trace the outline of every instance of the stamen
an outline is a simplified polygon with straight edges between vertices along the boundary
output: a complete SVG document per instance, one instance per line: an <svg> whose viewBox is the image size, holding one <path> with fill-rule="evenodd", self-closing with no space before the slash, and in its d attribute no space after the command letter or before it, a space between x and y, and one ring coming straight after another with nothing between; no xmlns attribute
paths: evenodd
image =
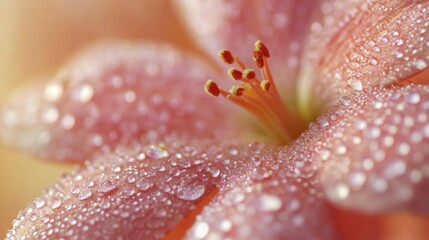
<svg viewBox="0 0 429 240"><path fill-rule="evenodd" d="M253 69L245 69L243 73L243 77L248 79L250 80L255 78L256 76L256 75Z"/></svg>
<svg viewBox="0 0 429 240"><path fill-rule="evenodd" d="M216 83L211 80L208 80L205 86L205 91L209 94L215 97L219 96L220 92L220 89Z"/></svg>
<svg viewBox="0 0 429 240"><path fill-rule="evenodd" d="M271 86L271 85L268 80L263 80L260 85L263 90L265 91L269 91L269 90Z"/></svg>
<svg viewBox="0 0 429 240"><path fill-rule="evenodd" d="M232 68L228 70L228 75L234 80L241 80L243 76L243 73L240 71L234 68Z"/></svg>
<svg viewBox="0 0 429 240"><path fill-rule="evenodd" d="M289 109L284 105L276 88L273 77L272 77L267 59L270 55L269 50L262 41L258 40L255 44L255 48L253 51L253 57L257 66L261 71L262 81L258 79L254 70L247 67L238 57L233 55L229 50L224 49L218 53L224 62L228 64L236 64L241 71L235 68L230 68L227 73L233 80L242 82L240 84L232 87L228 92L219 87L214 81L208 80L205 86L206 92L215 97L221 95L228 100L245 109L260 121L266 129L282 143L288 143L300 135L305 128L302 120L298 117L296 112Z"/></svg>
<svg viewBox="0 0 429 240"><path fill-rule="evenodd" d="M229 50L225 49L221 50L218 54L218 55L225 63L229 64L233 64L234 62L234 57L233 57L231 52Z"/></svg>

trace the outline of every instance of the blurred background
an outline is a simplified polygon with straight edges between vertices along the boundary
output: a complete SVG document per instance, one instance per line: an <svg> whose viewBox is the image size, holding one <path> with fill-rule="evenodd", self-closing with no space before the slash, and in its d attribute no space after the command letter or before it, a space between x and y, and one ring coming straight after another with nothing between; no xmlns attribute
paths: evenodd
<svg viewBox="0 0 429 240"><path fill-rule="evenodd" d="M141 0L135 1L93 0L92 1L80 0L69 1L64 0L29 1L21 0L1 0L0 5L0 104L4 101L7 96L24 84L37 77L51 75L72 55L84 47L101 39L112 38L122 38L132 40L148 39L152 41L158 41L171 42L181 48L189 49L193 48L191 41L172 5L169 1ZM41 194L44 189L54 183L62 174L71 170L75 166L69 165L63 165L32 158L22 153L0 146L0 239L4 236L12 221L17 215L19 210L25 207L28 203Z"/></svg>

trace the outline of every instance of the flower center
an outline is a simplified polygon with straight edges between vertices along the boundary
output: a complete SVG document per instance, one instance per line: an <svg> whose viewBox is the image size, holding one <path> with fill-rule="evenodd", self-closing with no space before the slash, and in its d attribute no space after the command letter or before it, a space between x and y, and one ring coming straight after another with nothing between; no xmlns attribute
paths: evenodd
<svg viewBox="0 0 429 240"><path fill-rule="evenodd" d="M259 121L269 134L276 138L279 143L289 143L300 135L305 128L304 122L293 109L288 109L282 101L271 73L267 59L271 56L268 49L262 41L258 40L255 44L255 48L253 51L253 58L256 65L261 73L261 79L258 78L254 70L246 66L238 57L233 55L229 50L224 49L219 52L219 57L228 65L236 64L238 68L229 68L228 73L232 80L240 82L233 86L229 91L225 91L212 80L208 80L205 86L206 93L216 97L220 95L231 102L243 108Z"/></svg>

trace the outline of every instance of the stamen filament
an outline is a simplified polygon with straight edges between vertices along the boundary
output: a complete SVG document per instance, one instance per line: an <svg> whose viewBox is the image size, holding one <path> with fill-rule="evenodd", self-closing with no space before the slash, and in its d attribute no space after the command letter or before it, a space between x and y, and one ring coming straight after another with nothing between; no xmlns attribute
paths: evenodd
<svg viewBox="0 0 429 240"><path fill-rule="evenodd" d="M270 55L268 48L259 39L255 44L255 48L253 52L254 62L261 71L262 81L257 78L255 72L244 64L239 57L235 56L228 50L224 49L218 53L220 57L226 64L236 64L240 70L234 68L228 69L228 75L234 80L242 83L232 87L229 92L224 90L211 80L207 81L205 88L208 93L215 97L221 95L228 100L245 109L260 121L269 133L276 137L281 143L289 143L301 133L305 127L302 120L298 117L296 113L284 105L279 94L270 70L267 59Z"/></svg>

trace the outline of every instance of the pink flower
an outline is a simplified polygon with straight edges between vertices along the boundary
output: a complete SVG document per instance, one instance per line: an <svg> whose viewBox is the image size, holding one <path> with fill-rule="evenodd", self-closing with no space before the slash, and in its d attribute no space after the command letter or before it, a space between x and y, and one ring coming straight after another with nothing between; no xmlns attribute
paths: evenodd
<svg viewBox="0 0 429 240"><path fill-rule="evenodd" d="M114 238L137 239L176 238L188 230L186 237L192 239L294 239L378 238L380 233L360 231L355 236L350 228L357 222L404 211L415 214L428 214L429 160L429 88L425 86L429 59L428 12L429 3L422 1L271 1L257 2L233 1L197 1L183 0L177 4L196 39L212 56L225 46L249 65L253 64L251 46L257 39L262 39L270 51L270 55L259 41L256 45L256 64L262 71L254 80L251 70L235 59L236 69L229 72L233 79L242 80L228 93L217 86L229 86L214 61L158 43L131 43L117 42L101 43L83 52L65 66L47 83L32 86L14 96L2 111L1 135L7 144L43 158L64 161L85 162L83 166L63 177L19 214L6 239L42 238ZM239 110L223 99L212 99L202 90L205 80L214 79L219 85L210 82L205 86L212 95L221 95L247 109L263 124L258 125ZM276 88L285 104L278 99ZM231 60L224 51L223 58Z"/></svg>

